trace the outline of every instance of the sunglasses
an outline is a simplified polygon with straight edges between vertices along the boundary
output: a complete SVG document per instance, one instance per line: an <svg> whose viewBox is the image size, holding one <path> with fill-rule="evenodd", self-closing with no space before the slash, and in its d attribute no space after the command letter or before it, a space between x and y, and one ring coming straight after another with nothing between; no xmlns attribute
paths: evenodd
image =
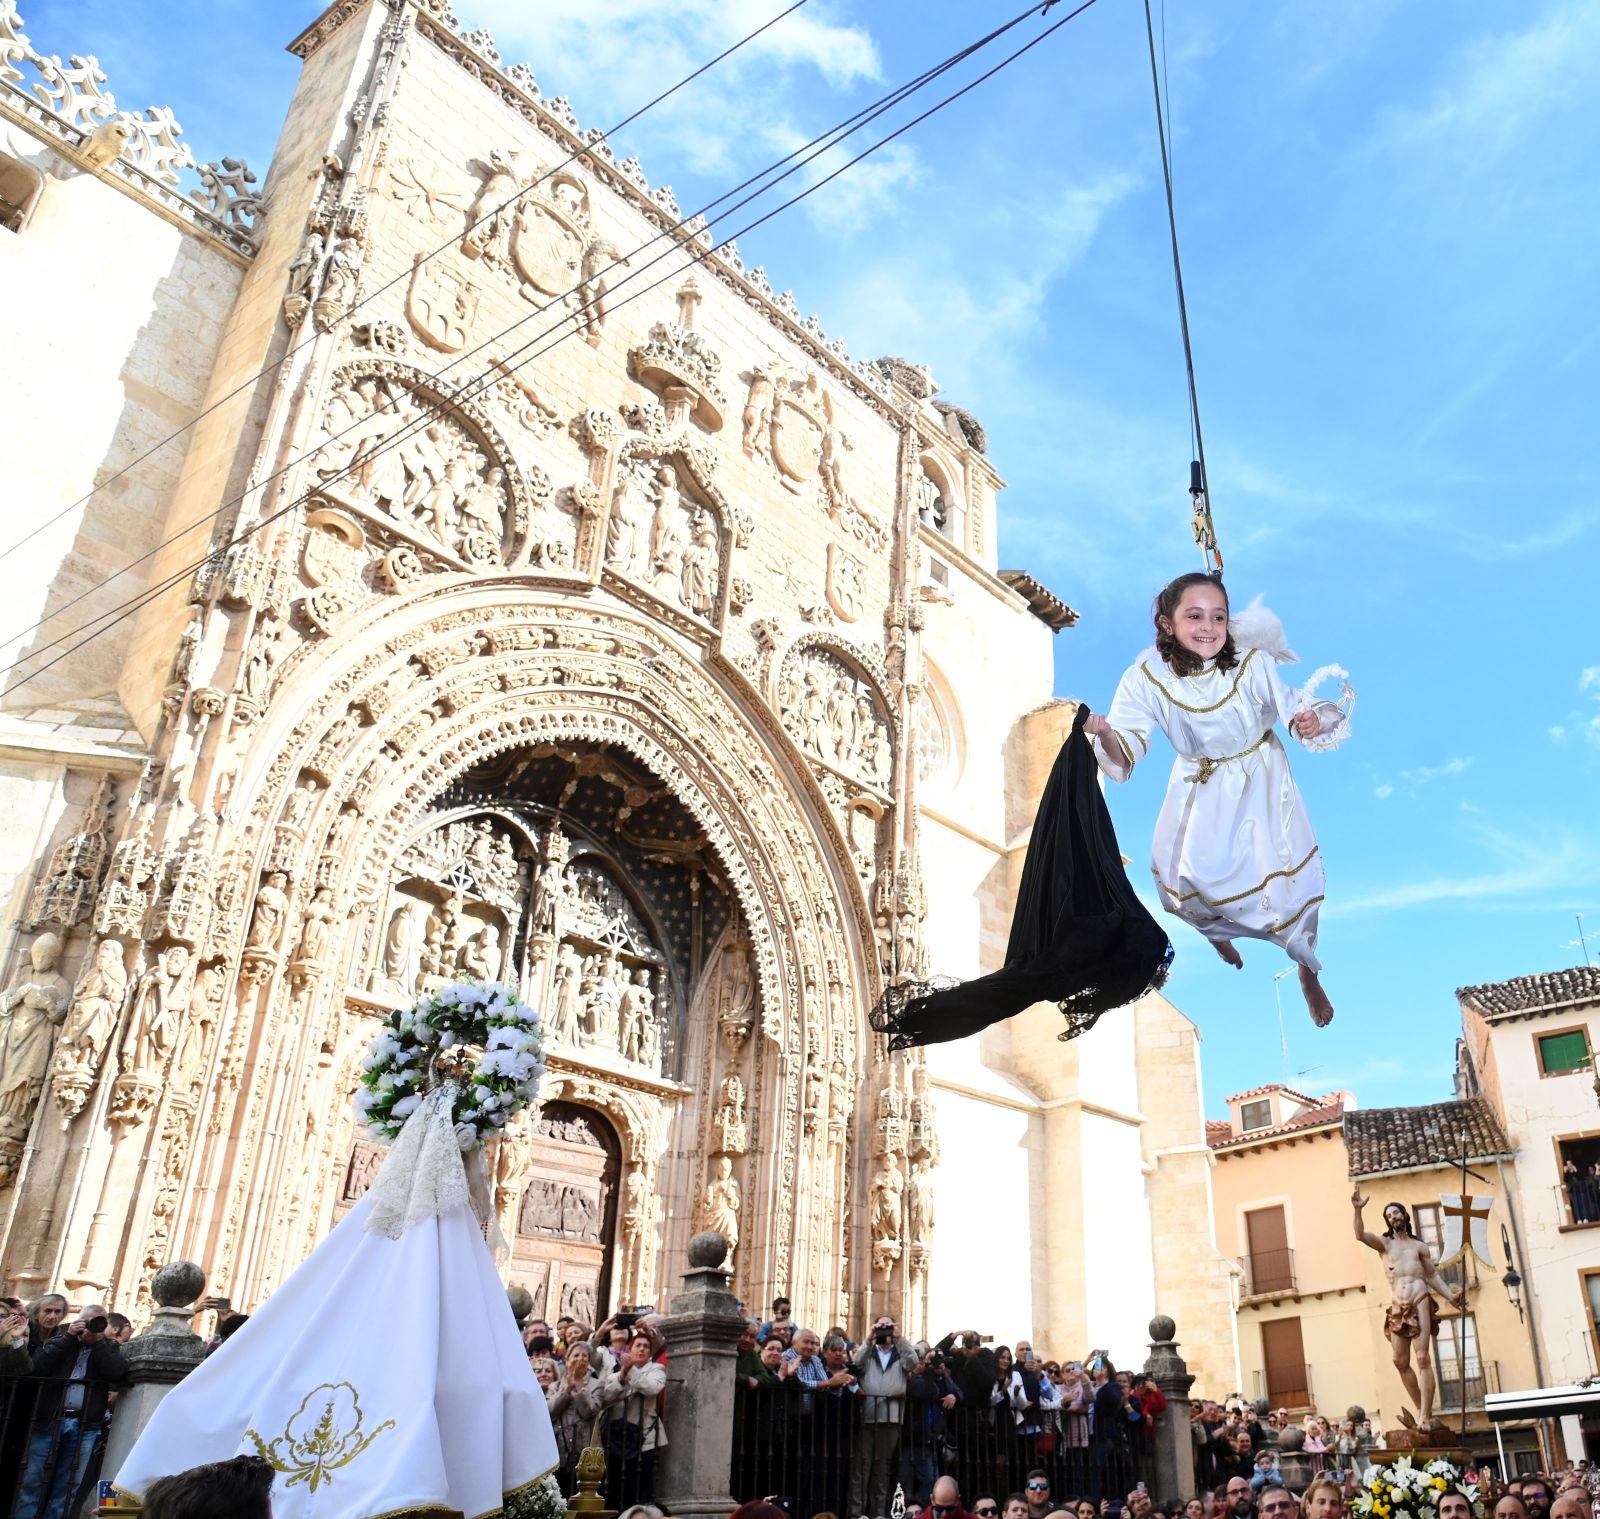
<svg viewBox="0 0 1600 1519"><path fill-rule="evenodd" d="M1030 1491L1043 1491L1048 1490L1048 1483L1042 1482L1029 1482L1026 1488Z"/></svg>
<svg viewBox="0 0 1600 1519"><path fill-rule="evenodd" d="M999 1511L996 1506L980 1506L973 1511L977 1519L997 1519Z"/></svg>

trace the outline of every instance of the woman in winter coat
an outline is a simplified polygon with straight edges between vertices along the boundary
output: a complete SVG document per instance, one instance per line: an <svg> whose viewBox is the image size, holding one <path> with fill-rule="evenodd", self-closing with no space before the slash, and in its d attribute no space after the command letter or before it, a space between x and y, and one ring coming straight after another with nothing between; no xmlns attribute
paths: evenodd
<svg viewBox="0 0 1600 1519"><path fill-rule="evenodd" d="M597 1374L592 1366L589 1344L580 1341L569 1347L562 1372L546 1392L559 1458L557 1479L563 1495L569 1498L574 1494L577 1463L582 1451L594 1441L595 1426L602 1412L621 1395L617 1377Z"/></svg>
<svg viewBox="0 0 1600 1519"><path fill-rule="evenodd" d="M619 1393L608 1414L603 1440L607 1458L606 1493L607 1507L616 1511L653 1498L653 1481L657 1452L668 1444L662 1413L662 1397L666 1384L666 1365L656 1358L662 1347L647 1326L637 1324L622 1355L617 1378Z"/></svg>

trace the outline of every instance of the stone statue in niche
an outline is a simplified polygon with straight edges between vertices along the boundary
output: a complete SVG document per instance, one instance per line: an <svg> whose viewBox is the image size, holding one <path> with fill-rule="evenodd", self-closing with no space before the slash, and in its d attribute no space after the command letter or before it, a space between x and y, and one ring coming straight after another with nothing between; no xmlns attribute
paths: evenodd
<svg viewBox="0 0 1600 1519"><path fill-rule="evenodd" d="M288 910L287 877L282 871L270 872L255 897L255 908L246 941L246 948L274 952L279 946Z"/></svg>
<svg viewBox="0 0 1600 1519"><path fill-rule="evenodd" d="M714 1136L716 1148L729 1154L744 1154L748 1147L748 1129L746 1117L746 1095L741 1078L735 1073L725 1078L721 1085L719 1103L714 1122Z"/></svg>
<svg viewBox="0 0 1600 1519"><path fill-rule="evenodd" d="M714 612L719 586L719 555L716 523L702 507L697 510L692 521L690 541L683 553L681 599L692 613L709 620Z"/></svg>
<svg viewBox="0 0 1600 1519"><path fill-rule="evenodd" d="M407 901L392 912L385 935L379 975L374 977L373 992L399 998L408 995L411 989L411 965L415 931L415 905Z"/></svg>
<svg viewBox="0 0 1600 1519"><path fill-rule="evenodd" d="M609 950L597 973L596 982L588 1003L587 1026L592 1041L606 1048L619 1049L619 1016L627 973L614 950Z"/></svg>
<svg viewBox="0 0 1600 1519"><path fill-rule="evenodd" d="M605 563L622 573L628 572L637 558L645 530L645 517L648 511L639 482L630 470L623 468L619 472L606 529Z"/></svg>
<svg viewBox="0 0 1600 1519"><path fill-rule="evenodd" d="M544 842L544 860L535 882L530 908L530 924L534 932L552 934L559 932L559 919L567 899L568 887L565 872L570 846L559 824L551 823Z"/></svg>
<svg viewBox="0 0 1600 1519"><path fill-rule="evenodd" d="M731 1054L737 1057L752 1032L754 1021L755 982L749 942L734 937L725 944L720 959L717 995L718 1023Z"/></svg>
<svg viewBox="0 0 1600 1519"><path fill-rule="evenodd" d="M286 800L281 821L283 825L303 832L305 825L314 806L320 788L316 779L307 774L299 783Z"/></svg>
<svg viewBox="0 0 1600 1519"><path fill-rule="evenodd" d="M469 940L460 953L460 967L463 972L481 981L493 981L498 977L501 957L501 941L499 928L493 924L488 924Z"/></svg>
<svg viewBox="0 0 1600 1519"><path fill-rule="evenodd" d="M502 1231L514 1231L516 1210L522 1180L532 1156L533 1138L531 1127L523 1113L501 1130L497 1146L494 1169L494 1196L496 1211L500 1218Z"/></svg>
<svg viewBox="0 0 1600 1519"><path fill-rule="evenodd" d="M176 943L160 953L138 982L122 1048L123 1072L159 1081L182 1032L193 994L194 971L188 947Z"/></svg>
<svg viewBox="0 0 1600 1519"><path fill-rule="evenodd" d="M640 967L633 974L632 980L622 992L620 1001L621 1035L621 1053L625 1059L648 1063L647 1051L650 1047L649 1027L655 1020L655 997L650 985L650 971Z"/></svg>
<svg viewBox="0 0 1600 1519"><path fill-rule="evenodd" d="M102 938L77 983L50 1069L56 1102L69 1121L83 1108L127 995L129 981L123 944L114 938Z"/></svg>
<svg viewBox="0 0 1600 1519"><path fill-rule="evenodd" d="M71 990L58 969L62 941L54 932L39 933L30 947L28 965L16 983L0 997L0 1184L14 1174L50 1061L56 1029L66 1015Z"/></svg>
<svg viewBox="0 0 1600 1519"><path fill-rule="evenodd" d="M298 960L320 964L326 957L330 945L331 927L334 912L331 887L325 885L315 888L311 901L307 904L299 942L295 953Z"/></svg>
<svg viewBox="0 0 1600 1519"><path fill-rule="evenodd" d="M578 300L576 318L578 329L591 346L597 346L601 340L608 311L608 297L611 274L616 267L629 268L629 259L622 256L621 250L605 239L595 239L588 244L582 255L581 278L577 292Z"/></svg>
<svg viewBox="0 0 1600 1519"><path fill-rule="evenodd" d="M629 1171L624 1186L624 1197L622 1221L624 1238L633 1243L644 1235L649 1226L651 1193L648 1173L642 1166L636 1166Z"/></svg>
<svg viewBox="0 0 1600 1519"><path fill-rule="evenodd" d="M925 1157L914 1163L908 1191L908 1211L909 1237L914 1244L926 1245L931 1242L934 1219L933 1183L930 1164Z"/></svg>
<svg viewBox="0 0 1600 1519"><path fill-rule="evenodd" d="M875 1269L886 1273L890 1263L899 1258L902 1246L901 1232L905 1178L894 1155L882 1155L869 1186L869 1219Z"/></svg>
<svg viewBox="0 0 1600 1519"><path fill-rule="evenodd" d="M717 1155L713 1163L713 1173L702 1194L697 1212L698 1229L722 1233L728 1244L728 1269L732 1268L733 1257L739 1241L739 1213L741 1202L739 1186L732 1173L732 1161L728 1155Z"/></svg>
<svg viewBox="0 0 1600 1519"><path fill-rule="evenodd" d="M821 1039L813 1026L807 1030L803 1099L803 1115L805 1132L813 1133L823 1115L827 1084L827 1074L824 1068L821 1049Z"/></svg>
<svg viewBox="0 0 1600 1519"><path fill-rule="evenodd" d="M582 963L577 950L570 941L563 941L557 953L554 969L549 1028L552 1040L568 1044L576 1043L579 1022Z"/></svg>
<svg viewBox="0 0 1600 1519"><path fill-rule="evenodd" d="M244 663L242 680L244 695L259 707L270 688L273 671L282 655L282 644L286 631L282 623L275 619L267 619L256 631L251 650Z"/></svg>
<svg viewBox="0 0 1600 1519"><path fill-rule="evenodd" d="M682 591L682 564L685 545L684 522L685 510L671 469L663 468L656 474L654 487L655 505L650 532L649 551L650 559L649 568L653 586L659 593L677 595Z"/></svg>
<svg viewBox="0 0 1600 1519"><path fill-rule="evenodd" d="M742 448L747 457L770 460L772 451L771 440L774 400L774 389L772 379L765 369L758 365L752 371L747 399L742 418Z"/></svg>

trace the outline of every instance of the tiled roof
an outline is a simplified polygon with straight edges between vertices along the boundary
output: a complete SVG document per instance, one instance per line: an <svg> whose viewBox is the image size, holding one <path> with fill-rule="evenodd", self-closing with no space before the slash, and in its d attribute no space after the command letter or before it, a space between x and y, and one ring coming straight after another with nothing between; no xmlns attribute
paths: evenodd
<svg viewBox="0 0 1600 1519"><path fill-rule="evenodd" d="M1074 627L1079 620L1079 614L1029 573L1015 570L1001 570L998 575L1001 580L1025 598L1032 613L1054 632Z"/></svg>
<svg viewBox="0 0 1600 1519"><path fill-rule="evenodd" d="M1231 1103L1250 1099L1274 1092L1281 1092L1292 1099L1308 1106L1320 1105L1328 1101L1328 1098L1315 1098L1279 1083L1269 1083L1228 1097L1223 1100Z"/></svg>
<svg viewBox="0 0 1600 1519"><path fill-rule="evenodd" d="M1511 1154L1511 1146L1487 1103L1480 1097L1447 1102L1406 1107L1377 1108L1346 1112L1343 1122L1351 1176L1374 1175L1460 1161L1464 1138L1469 1159Z"/></svg>
<svg viewBox="0 0 1600 1519"><path fill-rule="evenodd" d="M1585 965L1563 970L1513 978L1506 981L1459 988L1456 995L1463 1004L1470 1003L1485 1016L1491 1018L1524 1014L1585 1003L1600 1002L1600 967Z"/></svg>
<svg viewBox="0 0 1600 1519"><path fill-rule="evenodd" d="M1207 1143L1215 1149L1291 1136L1300 1131L1335 1124L1345 1112L1342 1095L1300 1114L1283 1124L1268 1128L1254 1129L1235 1136L1229 1123L1209 1121L1206 1126Z"/></svg>

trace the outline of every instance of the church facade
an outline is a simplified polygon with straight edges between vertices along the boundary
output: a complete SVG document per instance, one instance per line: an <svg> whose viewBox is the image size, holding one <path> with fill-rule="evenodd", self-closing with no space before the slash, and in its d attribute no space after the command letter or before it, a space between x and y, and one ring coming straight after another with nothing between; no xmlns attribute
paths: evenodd
<svg viewBox="0 0 1600 1519"><path fill-rule="evenodd" d="M934 1337L962 1320L1132 1354L1150 1313L1172 1313L1200 1364L1230 1374L1229 1272L1213 1246L1194 1028L1157 997L1077 1047L1057 1045L1048 1008L956 1049L889 1058L864 1017L888 978L987 969L1002 950L1033 803L1072 709L1052 699L1052 640L1075 614L1030 576L998 569L995 471L981 426L903 360L860 361L574 116L436 0L341 0L292 44L303 71L265 182L234 159L196 166L169 112L118 110L94 59L63 66L0 15L0 267L39 298L19 319L3 402L20 427L18 478L43 523L0 564L14 623L0 724L0 879L13 925L0 1018L0 1273L14 1291L95 1292L132 1307L159 1263L186 1256L241 1306L266 1296L369 1185L380 1155L356 1133L350 1104L364 1047L387 1010L460 974L513 981L543 1014L550 1056L541 1114L503 1137L492 1161L509 1274L550 1318L668 1299L696 1228L728 1235L737 1288L752 1307L787 1292L804 1316L856 1325L885 1310ZM1094 1258L1100 1221L1150 1247L1150 1273ZM70 404L47 376L70 326L80 327ZM976 1263L969 1242L992 1226L1019 1242L1015 1255Z"/></svg>

